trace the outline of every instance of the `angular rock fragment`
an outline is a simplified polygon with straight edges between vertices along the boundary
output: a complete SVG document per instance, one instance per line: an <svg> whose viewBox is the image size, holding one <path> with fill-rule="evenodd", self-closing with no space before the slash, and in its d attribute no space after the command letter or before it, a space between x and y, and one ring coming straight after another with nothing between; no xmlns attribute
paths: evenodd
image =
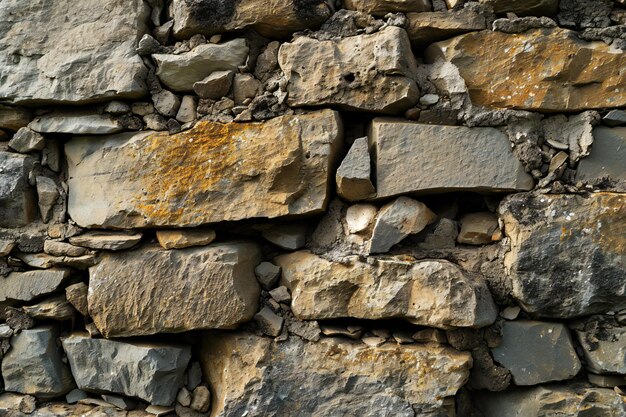
<svg viewBox="0 0 626 417"><path fill-rule="evenodd" d="M487 28L487 23L485 17L469 9L460 9L462 10L435 12L417 13L407 13L408 25L407 32L413 45L420 48L424 48L432 43L446 39L469 32L483 30Z"/></svg>
<svg viewBox="0 0 626 417"><path fill-rule="evenodd" d="M112 116L108 114L87 114L65 113L53 113L48 115L38 116L29 124L29 128L36 132L43 133L91 134L110 134L119 132L123 130L122 124Z"/></svg>
<svg viewBox="0 0 626 417"><path fill-rule="evenodd" d="M375 190L371 180L371 164L368 146L367 137L355 139L348 153L342 162L336 173L337 193L342 197L350 201L362 200L371 197L375 195Z"/></svg>
<svg viewBox="0 0 626 417"><path fill-rule="evenodd" d="M626 326L621 326L609 317L605 316L593 316L580 322L575 323L573 327L583 350L586 361L586 366L589 371L600 374L608 373L626 375ZM619 385L626 385L626 380L625 382Z"/></svg>
<svg viewBox="0 0 626 417"><path fill-rule="evenodd" d="M45 141L44 137L40 134L26 127L22 127L17 131L9 142L9 147L20 153L26 153L34 151L41 151L45 145Z"/></svg>
<svg viewBox="0 0 626 417"><path fill-rule="evenodd" d="M626 111L622 110L610 110L602 119L603 123L610 127L619 126L626 124Z"/></svg>
<svg viewBox="0 0 626 417"><path fill-rule="evenodd" d="M121 394L142 399L156 406L168 406L174 403L178 390L184 385L184 373L191 356L190 348L183 346L140 343L127 343L103 339L92 339L78 334L63 339L62 343L78 387L86 392Z"/></svg>
<svg viewBox="0 0 626 417"><path fill-rule="evenodd" d="M329 7L323 0L311 0L307 1L293 0L240 0L236 2L228 1L224 2L211 0L174 0L172 6L174 22L173 31L174 36L178 38L188 38L195 34L211 35L224 32L234 31L250 27L265 37L274 38L281 38L288 37L294 32L306 29L319 27L332 13Z"/></svg>
<svg viewBox="0 0 626 417"><path fill-rule="evenodd" d="M272 289L276 283L279 277L281 272L281 268L275 265L270 262L261 262L255 269L255 274L257 278L263 289L268 290Z"/></svg>
<svg viewBox="0 0 626 417"><path fill-rule="evenodd" d="M52 2L27 3L28 7L21 1L2 2L0 6L0 76L0 99L21 103L81 103L105 100L112 97L137 98L146 92L145 78L147 71L141 59L135 52L136 43L147 29L148 4L140 0L85 0L78 3L72 0L60 0Z"/></svg>
<svg viewBox="0 0 626 417"><path fill-rule="evenodd" d="M431 0L345 0L343 1L345 9L355 10L382 17L389 13L394 13L401 12L405 13L410 12L426 12L432 10Z"/></svg>
<svg viewBox="0 0 626 417"><path fill-rule="evenodd" d="M512 295L527 312L539 316L563 319L626 308L626 269L624 263L626 249L623 238L626 233L626 196L622 194L606 193L596 193L588 195L537 195L522 193L507 197L501 205L499 211L504 222L506 235L511 239L511 250L505 254L504 262L512 287Z"/></svg>
<svg viewBox="0 0 626 417"><path fill-rule="evenodd" d="M508 138L501 132L494 128L430 125L399 121L394 119L376 118L372 123L369 134L370 147L372 151L375 169L377 197L381 198L393 196L405 193L453 191L511 191L530 190L533 186L533 180L525 171L521 162L513 155Z"/></svg>
<svg viewBox="0 0 626 417"><path fill-rule="evenodd" d="M217 71L213 72L208 76L202 80L194 83L193 88L194 92L200 97L210 99L217 100L227 95L231 88L234 76L234 71L230 70L223 71Z"/></svg>
<svg viewBox="0 0 626 417"><path fill-rule="evenodd" d="M62 362L60 349L57 345L58 329L53 326L44 326L23 331L11 338L11 349L4 357L2 361L2 376L4 380L4 385L6 390L34 396L41 400L45 400L64 395L75 387L70 370L67 365Z"/></svg>
<svg viewBox="0 0 626 417"><path fill-rule="evenodd" d="M49 177L41 176L36 176L36 187L38 198L38 204L41 218L44 222L48 222L53 211L53 208L59 198L60 194L55 181Z"/></svg>
<svg viewBox="0 0 626 417"><path fill-rule="evenodd" d="M52 320L61 321L73 319L75 314L75 310L67 300L64 295L59 295L34 305L22 307L22 310L32 318L42 320Z"/></svg>
<svg viewBox="0 0 626 417"><path fill-rule="evenodd" d="M35 219L37 209L35 192L29 184L29 176L35 165L35 159L29 156L6 152L0 152L0 227L18 227L26 225Z"/></svg>
<svg viewBox="0 0 626 417"><path fill-rule="evenodd" d="M11 393L4 393L0 395L0 412L8 412L9 415L11 415L11 411L19 411L25 414L30 414L34 412L36 408L36 401L35 397L28 395L22 395Z"/></svg>
<svg viewBox="0 0 626 417"><path fill-rule="evenodd" d="M263 231L262 235L265 239L281 248L288 250L294 250L302 248L306 242L306 231L307 227L305 223L292 223L290 224L281 224L272 226L269 230Z"/></svg>
<svg viewBox="0 0 626 417"><path fill-rule="evenodd" d="M21 107L4 105L5 104L0 104L0 129L7 129L12 131L16 131L23 127L27 126L32 119L32 113L29 109Z"/></svg>
<svg viewBox="0 0 626 417"><path fill-rule="evenodd" d="M72 305L72 306L84 316L88 316L88 287L84 282L80 282L66 287L65 292L66 298Z"/></svg>
<svg viewBox="0 0 626 417"><path fill-rule="evenodd" d="M615 181L626 181L626 127L606 128L608 127L598 127L593 130L593 142L590 155L582 159L577 168L576 175L576 179L588 181L593 180L599 180L603 178L609 178Z"/></svg>
<svg viewBox="0 0 626 417"><path fill-rule="evenodd" d="M247 411L254 415L281 416L288 409L290 415L314 416L345 415L368 417L381 416L381 411L390 416L439 415L446 398L453 396L468 378L471 359L468 353L459 352L449 347L387 344L376 348L369 347L357 341L335 338L326 338L314 343L307 343L293 336L283 343L275 343L270 339L239 333L211 334L205 337L202 352L202 366L214 393L212 416L232 416ZM233 386L231 377L234 373L239 376L239 383Z"/></svg>
<svg viewBox="0 0 626 417"><path fill-rule="evenodd" d="M212 229L191 229L189 230L181 229L179 230L159 230L156 232L157 240L162 247L166 249L179 249L196 246L204 246L210 244L216 237L216 232Z"/></svg>
<svg viewBox="0 0 626 417"><path fill-rule="evenodd" d="M58 267L72 267L78 269L85 269L95 264L96 262L96 258L94 253L89 253L85 255L77 257L63 256L53 256L43 253L34 253L36 254L18 252L16 255L20 260L29 266L36 268L46 269Z"/></svg>
<svg viewBox="0 0 626 417"><path fill-rule="evenodd" d="M419 91L415 79L417 65L406 33L403 29L391 26L375 34L355 36L335 41L321 41L303 36L297 38L291 43L284 43L279 50L279 64L288 81L288 104L295 107L310 106L337 106L345 110L366 111L388 113L400 112L409 108L419 100Z"/></svg>
<svg viewBox="0 0 626 417"><path fill-rule="evenodd" d="M151 55L157 65L157 75L163 84L176 91L183 92L193 91L194 84L204 79L216 71L236 71L238 67L244 64L248 56L249 48L245 39L239 38L220 44L202 44L187 52L180 54L157 54Z"/></svg>
<svg viewBox="0 0 626 417"><path fill-rule="evenodd" d="M506 13L514 13L520 16L529 16L533 15L542 16L552 16L556 14L558 10L559 0L518 0L514 1L506 0L479 0L480 3L493 7L495 13L499 14Z"/></svg>
<svg viewBox="0 0 626 417"><path fill-rule="evenodd" d="M117 250L122 250L131 248L140 242L142 237L142 233L135 233L127 232L91 231L76 236L70 237L70 243L74 245L80 246L92 249Z"/></svg>
<svg viewBox="0 0 626 417"><path fill-rule="evenodd" d="M69 214L80 226L124 228L157 226L186 227L206 223L260 217L272 218L289 215L318 213L324 209L329 194L328 183L342 139L339 115L329 109L308 114L278 117L262 123L221 124L212 122L199 122L194 128L176 135L152 132L128 133L97 139L91 137L75 138L65 145L69 168Z"/></svg>
<svg viewBox="0 0 626 417"><path fill-rule="evenodd" d="M498 229L498 218L494 213L488 212L480 212L476 213L470 213L463 216L460 221L461 225L461 229L457 238L458 242L466 244L477 245L489 244L494 241L493 236L494 232Z"/></svg>
<svg viewBox="0 0 626 417"><path fill-rule="evenodd" d="M18 272L12 272L6 277L0 277L0 309L8 305L12 305L18 302L26 302L31 301L40 296L50 294L57 290L62 283L68 278L70 274L69 270L63 269L47 269L49 270Z"/></svg>
<svg viewBox="0 0 626 417"><path fill-rule="evenodd" d="M467 86L473 104L492 107L519 109L548 112L571 112L588 109L626 106L626 72L620 70L626 66L626 54L616 52L603 42L585 42L580 40L575 32L559 28L532 29L515 35L500 32L484 31L464 35L431 45L425 52L427 61L444 60L456 65Z"/></svg>
<svg viewBox="0 0 626 417"><path fill-rule="evenodd" d="M547 382L569 379L575 376L580 369L581 365L574 349L570 333L565 325L558 323L550 323L534 321L520 320L516 321L507 321L502 324L502 339L500 345L492 349L493 358L511 372L513 380L516 385L534 385Z"/></svg>
<svg viewBox="0 0 626 417"><path fill-rule="evenodd" d="M259 262L259 250L254 243L234 242L176 250L166 250L156 246L148 246L132 251L105 254L96 266L90 269L88 304L90 314L99 331L106 337L146 335L160 333L175 333L198 329L223 328L235 328L238 324L250 320L257 311L260 289L254 274L254 268Z"/></svg>
<svg viewBox="0 0 626 417"><path fill-rule="evenodd" d="M267 307L263 307L254 317L254 321L258 324L260 330L265 334L269 336L275 337L280 335L282 329L283 323L283 318L275 314L271 309Z"/></svg>
<svg viewBox="0 0 626 417"><path fill-rule="evenodd" d="M304 320L315 320L350 317L368 319L404 318L416 324L442 328L457 327L482 327L493 323L497 315L497 311L485 282L464 273L455 265L446 261L410 261L401 256L382 259L368 258L367 263L361 261L355 256L346 258L344 263L335 263L304 251L289 254L279 256L274 260L283 270L281 283L289 288L293 297L292 309L297 318Z"/></svg>

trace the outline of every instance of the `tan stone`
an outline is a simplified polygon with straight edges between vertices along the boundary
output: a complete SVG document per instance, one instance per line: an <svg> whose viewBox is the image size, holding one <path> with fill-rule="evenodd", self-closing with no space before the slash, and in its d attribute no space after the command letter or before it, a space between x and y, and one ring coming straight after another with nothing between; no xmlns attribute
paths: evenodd
<svg viewBox="0 0 626 417"><path fill-rule="evenodd" d="M461 243L475 245L480 245L492 243L492 238L493 234L498 228L498 218L494 213L488 212L481 212L477 213L470 213L463 216L460 221L461 225L461 229L457 238L458 242Z"/></svg>
<svg viewBox="0 0 626 417"><path fill-rule="evenodd" d="M327 110L307 114L278 117L262 123L242 123L222 124L211 122L199 122L194 128L175 135L152 132L126 133L99 139L88 137L75 138L66 144L69 169L69 214L81 227L103 227L124 228L157 226L186 227L207 223L258 217L272 218L289 215L318 213L324 210L329 195L328 184L342 140L342 130L338 113Z"/></svg>
<svg viewBox="0 0 626 417"><path fill-rule="evenodd" d="M493 7L495 13L514 13L520 16L537 15L553 15L557 13L559 0L517 0L513 1L509 0L479 0L479 2Z"/></svg>
<svg viewBox="0 0 626 417"><path fill-rule="evenodd" d="M431 45L425 53L426 61L445 60L455 64L466 83L473 104L501 108L509 108L542 111L566 111L570 112L589 109L626 106L626 73L622 70L626 65L626 54L620 53L603 42L585 42L580 40L575 32L559 28L532 29L518 35L492 31L483 31L464 35Z"/></svg>
<svg viewBox="0 0 626 417"><path fill-rule="evenodd" d="M201 352L201 360L204 372L212 389L213 417L238 416L243 409L256 416L281 416L285 415L300 416L340 416L379 417L383 408L386 416L432 416L450 415L441 410L447 402L467 380L472 361L469 353L442 346L402 345L390 343L374 348L360 342L339 338L324 338L315 343L307 343L294 336L284 342L276 343L269 339L243 333L207 334Z"/></svg>
<svg viewBox="0 0 626 417"><path fill-rule="evenodd" d="M283 270L281 283L290 289L292 296L292 310L298 319L315 320L349 317L368 319L404 318L416 324L442 328L457 327L481 327L493 323L498 312L485 283L476 277L467 275L452 263L445 261L414 261L411 257L369 258L364 263L356 256L347 257L344 263L331 262L308 252L301 251L276 257L275 261Z"/></svg>
<svg viewBox="0 0 626 417"><path fill-rule="evenodd" d="M419 48L423 48L432 43L450 38L454 36L474 31L482 30L487 28L485 17L473 11L465 9L454 11L433 12L419 13L407 13L408 25L407 32L412 43Z"/></svg>
<svg viewBox="0 0 626 417"><path fill-rule="evenodd" d="M405 13L410 12L424 12L433 10L430 0L345 0L343 1L345 9L361 11L376 16L384 16L388 13L392 13L401 12Z"/></svg>
<svg viewBox="0 0 626 417"><path fill-rule="evenodd" d="M177 249L196 246L202 246L210 244L216 237L215 231L211 229L193 229L187 230L181 229L179 230L158 230L156 233L157 240L162 247L166 249Z"/></svg>

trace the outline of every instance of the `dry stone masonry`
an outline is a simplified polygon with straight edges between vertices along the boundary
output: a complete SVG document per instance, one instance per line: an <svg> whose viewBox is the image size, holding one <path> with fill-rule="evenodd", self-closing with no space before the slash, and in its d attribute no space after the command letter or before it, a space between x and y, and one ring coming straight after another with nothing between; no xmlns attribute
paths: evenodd
<svg viewBox="0 0 626 417"><path fill-rule="evenodd" d="M0 417L70 417L626 417L626 1L609 0L0 0Z"/></svg>

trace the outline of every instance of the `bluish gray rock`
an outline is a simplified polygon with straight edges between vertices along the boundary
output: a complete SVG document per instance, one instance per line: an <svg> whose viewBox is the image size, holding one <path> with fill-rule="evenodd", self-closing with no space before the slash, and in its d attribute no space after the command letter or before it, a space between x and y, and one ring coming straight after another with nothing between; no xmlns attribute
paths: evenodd
<svg viewBox="0 0 626 417"><path fill-rule="evenodd" d="M29 174L33 170L35 163L35 159L29 156L6 152L0 152L0 227L16 227L25 226L36 218L37 214L37 199L34 189L29 184Z"/></svg>

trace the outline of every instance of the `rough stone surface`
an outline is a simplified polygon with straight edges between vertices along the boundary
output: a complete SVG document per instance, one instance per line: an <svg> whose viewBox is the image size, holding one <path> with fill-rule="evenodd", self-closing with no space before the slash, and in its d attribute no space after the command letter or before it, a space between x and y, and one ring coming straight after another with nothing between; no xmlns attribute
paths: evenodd
<svg viewBox="0 0 626 417"><path fill-rule="evenodd" d="M29 184L29 174L33 169L36 161L33 157L24 155L0 151L0 227L17 227L26 225L35 219L37 207L35 192Z"/></svg>
<svg viewBox="0 0 626 417"><path fill-rule="evenodd" d="M262 235L265 239L283 249L290 250L294 250L302 248L306 242L306 223L291 223L289 224L284 224L276 225L263 232Z"/></svg>
<svg viewBox="0 0 626 417"><path fill-rule="evenodd" d="M576 178L582 180L598 180L607 177L615 181L626 181L626 127L618 127L612 128L602 127L598 127L593 130L593 142L590 155L582 159L579 164L576 174Z"/></svg>
<svg viewBox="0 0 626 417"><path fill-rule="evenodd" d="M151 132L125 133L98 140L92 137L76 138L66 144L69 168L69 215L82 227L107 227L192 226L205 223L259 217L271 218L288 215L317 213L324 209L328 195L328 183L342 137L338 113L328 110L303 115L278 117L263 123L245 123L224 125L210 122L200 122L193 129L174 135ZM190 139L195 146L189 148Z"/></svg>
<svg viewBox="0 0 626 417"><path fill-rule="evenodd" d="M392 13L401 12L405 13L410 12L425 12L433 10L430 0L344 0L343 2L346 9L361 11L376 16L384 16L388 13Z"/></svg>
<svg viewBox="0 0 626 417"><path fill-rule="evenodd" d="M61 112L37 117L29 124L29 128L36 132L43 133L93 134L110 134L122 131L123 127L119 121L109 114L79 114L73 113Z"/></svg>
<svg viewBox="0 0 626 417"><path fill-rule="evenodd" d="M593 316L583 321L575 324L573 327L583 350L587 369L592 372L599 374L609 373L626 375L626 326L620 325L609 317L605 316Z"/></svg>
<svg viewBox="0 0 626 417"><path fill-rule="evenodd" d="M485 283L479 279L467 275L452 263L445 261L410 261L401 256L384 259L368 258L367 263L361 261L356 257L348 257L345 264L332 262L310 253L302 251L279 256L274 260L283 270L281 283L289 288L293 297L292 309L296 317L305 320L316 320L347 317L371 319L404 318L416 324L444 328L452 326L465 327L483 327L494 322L497 312Z"/></svg>
<svg viewBox="0 0 626 417"><path fill-rule="evenodd" d="M260 289L254 274L254 268L259 262L259 250L255 244L238 242L175 250L166 250L156 246L148 246L132 251L104 255L98 265L90 269L89 293L88 297L89 311L98 329L105 337L145 335L159 333L175 333L197 329L220 328L233 328L243 322L250 320L257 311Z"/></svg>
<svg viewBox="0 0 626 417"><path fill-rule="evenodd" d="M67 394L75 385L69 369L62 361L60 349L57 345L58 330L52 326L43 326L41 327L22 331L11 338L11 349L4 357L2 361L2 375L4 379L4 385L6 390L35 396L41 400L45 400Z"/></svg>
<svg viewBox="0 0 626 417"><path fill-rule="evenodd" d="M281 272L281 268L275 265L270 262L261 262L255 269L255 274L258 280L261 285L265 290L269 290L274 287L279 277Z"/></svg>
<svg viewBox="0 0 626 417"><path fill-rule="evenodd" d="M513 155L507 136L493 128L471 128L459 126L428 125L381 118L376 118L372 123L369 134L370 147L376 171L376 183L377 197L381 198L398 195L403 193L453 191L465 190L470 191L511 191L528 190L533 187L533 180L524 170L522 163Z"/></svg>
<svg viewBox="0 0 626 417"><path fill-rule="evenodd" d="M157 65L157 75L163 84L176 91L185 92L193 91L194 84L204 79L216 71L237 70L237 67L244 64L248 56L249 50L246 39L235 39L221 44L206 44L200 45L188 52L177 55L173 54L156 54L152 56Z"/></svg>
<svg viewBox="0 0 626 417"><path fill-rule="evenodd" d="M84 316L88 316L88 287L84 282L81 282L68 286L65 290L66 299L71 303L74 308Z"/></svg>
<svg viewBox="0 0 626 417"><path fill-rule="evenodd" d="M92 249L117 250L129 249L137 244L141 241L142 235L141 233L119 232L97 231L91 231L76 236L70 237L70 243L74 245L80 246Z"/></svg>
<svg viewBox="0 0 626 417"><path fill-rule="evenodd" d="M465 9L454 11L417 13L410 13L407 15L408 23L407 32L412 43L419 48L423 48L434 42L443 40L469 32L482 30L487 28L485 17L473 11Z"/></svg>
<svg viewBox="0 0 626 417"><path fill-rule="evenodd" d="M520 34L511 35L500 32L484 31L464 35L431 45L426 52L427 61L446 60L455 64L466 83L473 104L501 108L508 108L550 112L555 111L570 112L589 109L626 106L626 72L619 71L626 66L626 56L613 50L603 42L584 42L578 39L575 32L559 28L529 30Z"/></svg>
<svg viewBox="0 0 626 417"><path fill-rule="evenodd" d="M18 130L9 142L9 147L21 153L26 153L34 151L41 151L45 145L45 141L44 137L40 134L26 127L23 127Z"/></svg>
<svg viewBox="0 0 626 417"><path fill-rule="evenodd" d="M202 246L210 244L216 237L215 231L211 229L196 229L190 230L180 229L178 230L159 230L156 232L157 240L162 247L166 249L178 249L196 246Z"/></svg>
<svg viewBox="0 0 626 417"><path fill-rule="evenodd" d="M288 104L295 107L328 105L337 106L345 110L354 110L389 113L406 110L419 100L419 90L414 79L417 65L405 30L395 27L389 27L375 34L355 36L340 40L329 40L321 41L306 37L298 37L291 43L284 43L279 50L279 64L288 81Z"/></svg>
<svg viewBox="0 0 626 417"><path fill-rule="evenodd" d="M86 0L79 3L71 0L50 1L38 0L27 2L28 7L21 1L2 2L0 6L0 76L0 100L8 100L17 103L81 103L107 99L112 97L135 98L142 96L146 90L144 79L148 71L135 51L136 44L147 28L148 4L140 0Z"/></svg>
<svg viewBox="0 0 626 417"><path fill-rule="evenodd" d="M466 244L479 245L492 243L494 233L498 228L498 219L496 214L489 212L481 212L477 213L470 213L463 216L460 221L461 225L461 229L457 238L458 242Z"/></svg>
<svg viewBox="0 0 626 417"><path fill-rule="evenodd" d="M514 383L519 386L524 385L534 385L547 382L565 380L574 377L580 369L581 365L574 349L569 331L563 324L521 320L516 321L507 321L502 324L502 340L500 345L492 350L493 358L511 372Z"/></svg>
<svg viewBox="0 0 626 417"><path fill-rule="evenodd" d="M514 1L506 0L479 0L480 3L493 7L495 13L499 14L504 13L514 13L520 16L540 15L552 16L557 13L559 1L557 0L518 0Z"/></svg>
<svg viewBox="0 0 626 417"><path fill-rule="evenodd" d="M250 27L266 37L273 38L280 38L287 37L294 32L320 26L331 14L330 10L323 0L300 1L296 0L271 0L265 1L251 0L229 1L225 2L210 0L173 0L173 15L174 19L173 34L178 38L188 38L195 34L211 35L228 31L234 31Z"/></svg>
<svg viewBox="0 0 626 417"><path fill-rule="evenodd" d="M350 201L362 200L371 197L375 195L375 190L371 180L371 162L368 147L367 137L356 139L350 148L349 152L343 160L336 173L337 193L342 197Z"/></svg>
<svg viewBox="0 0 626 417"><path fill-rule="evenodd" d="M217 71L213 72L208 76L202 80L194 83L193 88L194 92L200 97L204 98L217 100L227 95L231 88L234 76L234 71L228 70L223 71Z"/></svg>
<svg viewBox="0 0 626 417"><path fill-rule="evenodd" d="M184 372L191 357L190 347L140 343L127 343L103 339L93 339L78 335L73 335L62 340L74 377L79 388L88 392L121 394L133 397L138 397L154 405L161 406L169 406L174 402L178 391L184 384Z"/></svg>
<svg viewBox="0 0 626 417"><path fill-rule="evenodd" d="M264 307L254 316L254 320L261 331L265 334L269 336L275 337L280 335L284 322L283 318L274 313L269 307Z"/></svg>
<svg viewBox="0 0 626 417"><path fill-rule="evenodd" d="M0 104L0 129L7 129L12 131L16 131L23 127L27 126L32 119L32 113L29 109L21 107L4 105L5 104Z"/></svg>
<svg viewBox="0 0 626 417"><path fill-rule="evenodd" d="M284 343L274 343L269 339L239 333L209 335L205 337L202 352L203 368L214 393L212 416L240 415L247 411L250 415L281 416L288 410L290 415L333 416L357 415L365 417L382 416L436 416L440 413L446 397L452 397L468 377L471 360L470 355L447 347L389 344L376 348L369 347L357 341L334 338L323 339L315 343L306 343L297 338L290 338ZM238 375L236 382L230 377L234 373Z"/></svg>
<svg viewBox="0 0 626 417"><path fill-rule="evenodd" d="M626 249L624 241L626 222L625 196L621 194L599 193L588 195L536 195L523 193L507 197L500 208L500 214L504 221L506 234L511 240L511 248L504 258L505 267L512 286L512 295L519 301L522 308L533 314L545 317L568 318L626 308L626 270L624 264Z"/></svg>
<svg viewBox="0 0 626 417"><path fill-rule="evenodd" d="M20 272L12 272L6 277L0 277L0 307L14 304L20 301L26 302L31 301L40 296L49 294L57 290L60 286L70 275L69 270L61 269L47 269L47 270Z"/></svg>

